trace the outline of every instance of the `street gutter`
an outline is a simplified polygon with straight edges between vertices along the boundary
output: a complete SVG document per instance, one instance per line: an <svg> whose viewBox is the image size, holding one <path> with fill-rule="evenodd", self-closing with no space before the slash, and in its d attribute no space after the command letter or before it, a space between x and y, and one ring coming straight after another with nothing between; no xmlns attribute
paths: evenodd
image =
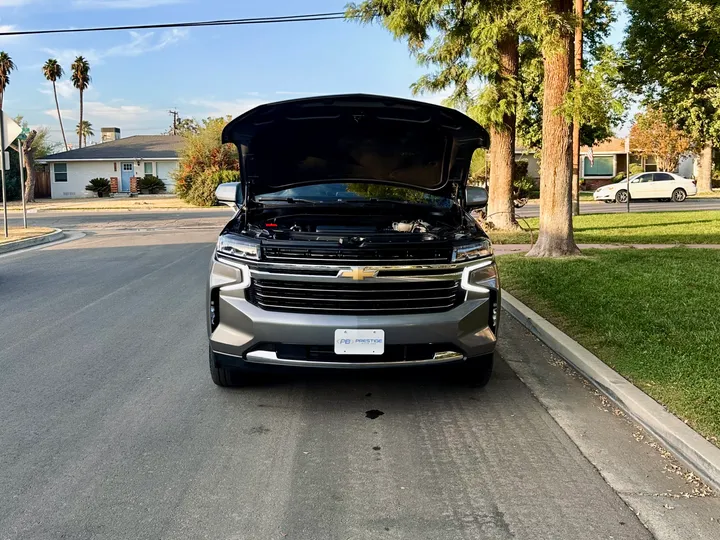
<svg viewBox="0 0 720 540"><path fill-rule="evenodd" d="M546 345L586 378L613 402L620 409L651 433L664 447L673 453L708 484L716 490L720 490L720 448L711 443L673 414L669 413L665 408L608 366L600 359L503 289L502 294L502 307Z"/></svg>
<svg viewBox="0 0 720 540"><path fill-rule="evenodd" d="M60 229L56 229L52 232L44 235L28 238L6 243L0 244L0 255L27 248L55 242L64 238L66 234Z"/></svg>

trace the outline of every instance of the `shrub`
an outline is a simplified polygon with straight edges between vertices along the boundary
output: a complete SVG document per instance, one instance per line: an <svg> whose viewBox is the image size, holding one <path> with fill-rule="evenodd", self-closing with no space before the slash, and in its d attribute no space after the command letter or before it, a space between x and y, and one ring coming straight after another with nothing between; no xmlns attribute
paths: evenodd
<svg viewBox="0 0 720 540"><path fill-rule="evenodd" d="M235 182L239 181L239 171L220 170L218 171L206 171L193 179L183 198L192 204L200 206L211 206L217 204L217 200L215 196L215 190L221 183Z"/></svg>
<svg viewBox="0 0 720 540"><path fill-rule="evenodd" d="M644 169L642 165L637 163L631 163L630 166L630 176L644 172Z"/></svg>
<svg viewBox="0 0 720 540"><path fill-rule="evenodd" d="M535 190L535 181L531 177L527 176L521 176L523 177L516 178L513 183L513 186L516 198L525 198L529 197L530 193Z"/></svg>
<svg viewBox="0 0 720 540"><path fill-rule="evenodd" d="M720 170L714 170L712 174L711 183L711 188L714 189L720 189Z"/></svg>
<svg viewBox="0 0 720 540"><path fill-rule="evenodd" d="M111 185L110 181L106 178L93 178L85 188L88 192L89 191L97 193L99 197L101 197L106 194L109 194L111 190Z"/></svg>
<svg viewBox="0 0 720 540"><path fill-rule="evenodd" d="M143 192L147 192L153 194L161 193L166 191L166 186L164 182L156 176L152 175L145 175L145 177L140 179L138 187Z"/></svg>
<svg viewBox="0 0 720 540"><path fill-rule="evenodd" d="M626 177L625 172L620 172L611 179L611 182L614 183L621 182L619 181L625 180Z"/></svg>
<svg viewBox="0 0 720 540"><path fill-rule="evenodd" d="M529 164L527 160L520 160L514 162L514 181L521 181L524 177L528 177L528 170Z"/></svg>
<svg viewBox="0 0 720 540"><path fill-rule="evenodd" d="M176 182L176 194L181 198L190 202L194 200L206 201L200 204L211 205L214 201L214 193L211 197L207 193L207 176L219 171L225 171L232 172L236 178L239 167L238 153L235 145L221 144L221 136L223 128L231 118L209 118L203 121L197 133L188 133L185 137L185 143L180 152L180 162L177 171L173 173L173 178ZM200 182L204 185L194 186L195 182Z"/></svg>

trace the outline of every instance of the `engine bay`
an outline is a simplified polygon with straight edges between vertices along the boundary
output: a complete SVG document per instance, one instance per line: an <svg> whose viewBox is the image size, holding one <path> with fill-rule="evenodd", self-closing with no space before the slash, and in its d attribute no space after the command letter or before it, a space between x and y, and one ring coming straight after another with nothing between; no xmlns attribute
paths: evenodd
<svg viewBox="0 0 720 540"><path fill-rule="evenodd" d="M259 239L321 241L339 242L350 241L417 241L456 240L477 235L480 230L474 220L458 209L449 209L445 211L428 211L390 216L385 213L340 212L327 210L319 212L301 213L287 209L275 209L248 216L248 220L240 233Z"/></svg>

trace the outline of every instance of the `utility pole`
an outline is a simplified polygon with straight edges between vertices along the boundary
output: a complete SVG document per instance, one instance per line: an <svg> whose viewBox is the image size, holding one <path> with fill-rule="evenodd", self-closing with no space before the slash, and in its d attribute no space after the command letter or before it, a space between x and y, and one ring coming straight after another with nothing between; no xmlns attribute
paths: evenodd
<svg viewBox="0 0 720 540"><path fill-rule="evenodd" d="M172 135L177 135L177 125L179 114L179 112L175 110L171 110L170 109L169 114L173 116L173 120Z"/></svg>
<svg viewBox="0 0 720 540"><path fill-rule="evenodd" d="M573 120L572 151L573 158L572 173L572 203L573 215L580 215L580 168L581 164L580 157L580 120L577 114ZM576 89L580 86L583 56L583 30L584 0L574 0L574 10L576 18L575 36L574 43L574 69L575 85Z"/></svg>

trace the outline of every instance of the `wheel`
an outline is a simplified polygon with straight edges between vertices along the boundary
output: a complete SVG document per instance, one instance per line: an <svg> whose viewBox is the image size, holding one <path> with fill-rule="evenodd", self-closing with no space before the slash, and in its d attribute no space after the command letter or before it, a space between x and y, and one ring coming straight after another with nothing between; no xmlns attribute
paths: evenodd
<svg viewBox="0 0 720 540"><path fill-rule="evenodd" d="M673 191L672 196L672 201L675 202L682 202L686 200L687 196L687 194L684 189L680 188L678 188Z"/></svg>
<svg viewBox="0 0 720 540"><path fill-rule="evenodd" d="M621 190L616 193L615 201L618 203L627 203L628 194L627 190Z"/></svg>
<svg viewBox="0 0 720 540"><path fill-rule="evenodd" d="M494 353L488 355L469 358L456 366L452 366L456 369L453 374L457 382L469 384L474 387L481 388L485 387L491 379L494 363Z"/></svg>
<svg viewBox="0 0 720 540"><path fill-rule="evenodd" d="M223 387L228 387L232 386L231 377L229 371L225 368L219 367L214 353L210 347L209 350L209 365L212 381L217 385Z"/></svg>

